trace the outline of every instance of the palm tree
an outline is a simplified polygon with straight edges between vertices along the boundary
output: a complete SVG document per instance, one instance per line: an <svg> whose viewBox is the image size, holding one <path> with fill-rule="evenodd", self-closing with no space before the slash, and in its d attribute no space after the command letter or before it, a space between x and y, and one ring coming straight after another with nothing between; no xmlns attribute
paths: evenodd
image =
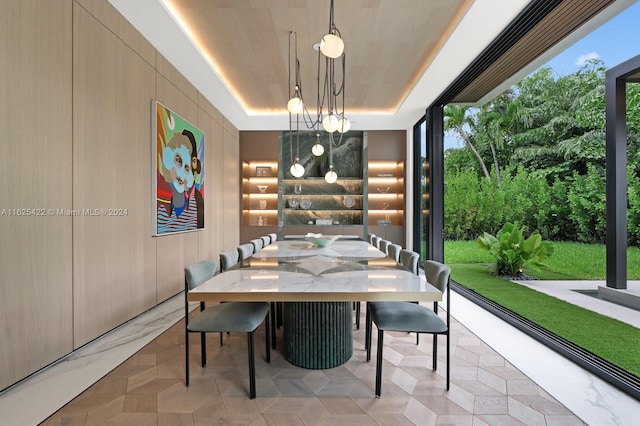
<svg viewBox="0 0 640 426"><path fill-rule="evenodd" d="M476 127L470 107L462 105L455 105L451 104L445 106L443 113L444 113L444 131L456 133L468 148L473 152L479 163L486 178L489 180L491 179L490 174L481 156L478 152L472 141L472 136L471 131Z"/></svg>

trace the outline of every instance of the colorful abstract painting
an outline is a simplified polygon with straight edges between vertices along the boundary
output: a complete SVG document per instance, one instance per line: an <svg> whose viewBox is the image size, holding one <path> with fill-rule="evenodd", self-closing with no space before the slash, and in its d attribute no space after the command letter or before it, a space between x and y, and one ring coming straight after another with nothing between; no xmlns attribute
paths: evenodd
<svg viewBox="0 0 640 426"><path fill-rule="evenodd" d="M204 155L205 133L157 101L152 101L153 131L153 147L152 152L153 160L152 175L154 200L153 231L156 236L204 229L204 174L205 168Z"/></svg>

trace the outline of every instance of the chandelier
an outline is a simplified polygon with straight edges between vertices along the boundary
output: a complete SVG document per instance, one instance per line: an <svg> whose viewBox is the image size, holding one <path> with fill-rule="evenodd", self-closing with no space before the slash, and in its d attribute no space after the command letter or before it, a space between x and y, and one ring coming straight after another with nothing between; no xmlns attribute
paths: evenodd
<svg viewBox="0 0 640 426"><path fill-rule="evenodd" d="M289 137L292 165L289 172L295 177L302 177L305 171L299 160L299 125L301 117L307 129L312 130L316 133L316 142L312 149L312 154L316 156L324 155L324 148L320 142L320 133L321 129L327 132L329 136L329 169L325 176L325 180L329 183L334 183L338 176L334 169L333 158L334 133L338 131L340 140L336 143L341 144L343 134L349 130L351 125L344 112L345 87L345 63L344 44L340 32L334 24L334 4L332 0L330 4L329 27L328 31L314 47L317 52L317 64L318 76L317 99L315 117L311 115L303 96L302 83L300 77L300 64L297 52L297 32L289 32L289 99L287 103L287 107L289 114ZM294 76L293 93L291 92L292 86L291 58L292 42L294 43L295 58L294 63ZM293 154L293 133L296 137L296 155ZM337 81L336 65L341 68L340 80ZM295 116L295 133L292 127Z"/></svg>

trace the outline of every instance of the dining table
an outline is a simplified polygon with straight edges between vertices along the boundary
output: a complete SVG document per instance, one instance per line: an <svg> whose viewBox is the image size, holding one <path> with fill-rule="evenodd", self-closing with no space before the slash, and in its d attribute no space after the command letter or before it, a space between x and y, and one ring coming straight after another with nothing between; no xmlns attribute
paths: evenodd
<svg viewBox="0 0 640 426"><path fill-rule="evenodd" d="M360 239L350 238L339 238L327 247L320 247L302 238L291 238L276 241L224 272L216 275L187 294L187 300L195 302L222 302L247 301L282 302L283 357L294 365L305 368L322 369L336 367L348 361L353 353L353 302L393 301L433 302L442 300L442 292L427 282L425 278L407 270L374 246Z"/></svg>

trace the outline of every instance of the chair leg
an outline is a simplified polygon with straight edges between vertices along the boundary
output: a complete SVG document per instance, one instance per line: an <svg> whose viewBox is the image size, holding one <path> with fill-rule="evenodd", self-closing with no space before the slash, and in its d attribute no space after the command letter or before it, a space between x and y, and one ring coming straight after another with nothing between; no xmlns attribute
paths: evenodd
<svg viewBox="0 0 640 426"><path fill-rule="evenodd" d="M382 370L382 363L383 343L383 339L384 331L379 329L378 330L377 356L376 365L376 379L375 388L376 386L375 392L376 398L380 398L381 394Z"/></svg>
<svg viewBox="0 0 640 426"><path fill-rule="evenodd" d="M356 329L360 329L360 324L361 306L361 302L356 302L356 314L355 312L356 318Z"/></svg>
<svg viewBox="0 0 640 426"><path fill-rule="evenodd" d="M190 386L189 385L189 334L188 330L185 329L186 342L185 345L185 377L186 387Z"/></svg>
<svg viewBox="0 0 640 426"><path fill-rule="evenodd" d="M206 333L200 333L201 335L201 364L203 368L206 366Z"/></svg>
<svg viewBox="0 0 640 426"><path fill-rule="evenodd" d="M447 392L450 388L450 339L449 330L447 330L446 337L446 351L447 349L446 358L446 386Z"/></svg>
<svg viewBox="0 0 640 426"><path fill-rule="evenodd" d="M272 349L275 350L276 348L276 329L277 305L275 302L271 302L271 316L270 314L271 320L271 339Z"/></svg>
<svg viewBox="0 0 640 426"><path fill-rule="evenodd" d="M433 364L432 366L434 371L437 370L437 334L433 334Z"/></svg>
<svg viewBox="0 0 640 426"><path fill-rule="evenodd" d="M419 345L419 333L416 333L416 345Z"/></svg>
<svg viewBox="0 0 640 426"><path fill-rule="evenodd" d="M256 395L255 384L255 369L254 346L254 332L248 332L247 335L248 359L249 369L250 391L249 393L250 399L255 399Z"/></svg>
<svg viewBox="0 0 640 426"><path fill-rule="evenodd" d="M277 316L277 326L278 328L283 325L283 302L276 302L278 303Z"/></svg>
<svg viewBox="0 0 640 426"><path fill-rule="evenodd" d="M270 363L270 350L271 352L270 345L270 335L269 331L270 317L271 316L270 312L268 312L265 321L265 350L266 350L265 354L265 358L268 363Z"/></svg>
<svg viewBox="0 0 640 426"><path fill-rule="evenodd" d="M370 361L371 355L371 344L372 324L372 320L369 309L367 307L365 318L365 348L367 352L367 356L366 358L367 362Z"/></svg>
<svg viewBox="0 0 640 426"><path fill-rule="evenodd" d="M220 337L220 346L222 347L224 343L223 338L223 334L225 333L221 332L218 334L220 334L219 339Z"/></svg>

